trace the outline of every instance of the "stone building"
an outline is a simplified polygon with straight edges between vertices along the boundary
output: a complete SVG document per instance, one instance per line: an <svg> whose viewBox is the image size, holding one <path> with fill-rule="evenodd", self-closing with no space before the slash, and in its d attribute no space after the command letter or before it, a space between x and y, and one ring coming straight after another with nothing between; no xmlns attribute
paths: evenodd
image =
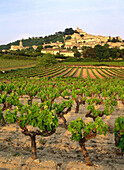
<svg viewBox="0 0 124 170"><path fill-rule="evenodd" d="M78 26L76 30L77 30L77 33L78 31L81 35L83 32L83 30L81 28L80 30Z"/></svg>
<svg viewBox="0 0 124 170"><path fill-rule="evenodd" d="M34 45L31 47L35 50L36 50L38 46Z"/></svg>
<svg viewBox="0 0 124 170"><path fill-rule="evenodd" d="M65 52L62 53L62 49L61 48L63 44L63 43L58 41L54 43L44 44L43 47L48 46L52 46L52 49L48 49L48 50L46 49L41 52L45 53L49 52L48 51L53 54L55 54L59 52L60 53L66 56L71 55L69 56L74 56L73 52L68 52L67 49L73 49L74 46L76 46L79 51L81 51L83 46L91 47L94 48L96 44L97 46L98 44L104 46L106 43L109 44L110 49L111 48L117 47L121 49L123 49L124 47L124 43L120 37L118 37L118 40L122 41L120 42L115 43L111 42L109 42L107 41L111 38L108 36L104 37L106 36L96 35L89 34L85 32L84 33L82 29L78 29L80 28L78 26L74 34L71 35L65 35L65 37L63 37L64 41L64 48L66 49ZM65 39L69 36L70 36L70 39ZM57 52L58 47L59 49Z"/></svg>
<svg viewBox="0 0 124 170"><path fill-rule="evenodd" d="M10 51L22 50L25 49L30 48L27 46L28 47L23 47L22 41L20 40L19 46L15 45L11 45Z"/></svg>
<svg viewBox="0 0 124 170"><path fill-rule="evenodd" d="M60 53L60 49L46 48L48 49L43 49L42 48L41 53L47 54L48 53L55 55L58 53Z"/></svg>
<svg viewBox="0 0 124 170"><path fill-rule="evenodd" d="M55 55L58 54L62 55L61 54L65 56L75 57L74 56L74 52L61 49L62 50L58 49L48 48L47 49L43 49L42 48L41 53L45 54L49 54L48 53Z"/></svg>

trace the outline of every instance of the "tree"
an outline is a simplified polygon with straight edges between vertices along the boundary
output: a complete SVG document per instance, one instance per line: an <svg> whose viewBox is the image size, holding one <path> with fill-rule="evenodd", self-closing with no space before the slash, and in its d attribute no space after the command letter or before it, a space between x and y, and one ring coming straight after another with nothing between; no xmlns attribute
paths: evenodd
<svg viewBox="0 0 124 170"><path fill-rule="evenodd" d="M97 44L94 48L96 52L96 58L100 61L105 59L109 59L110 55L109 50L109 45L105 44L104 46L98 45Z"/></svg>
<svg viewBox="0 0 124 170"><path fill-rule="evenodd" d="M88 49L86 48L90 48L92 47L84 46L83 45L82 50Z"/></svg>
<svg viewBox="0 0 124 170"><path fill-rule="evenodd" d="M43 57L38 56L40 57L38 57L39 63L39 65L45 68L45 69L51 66L52 66L57 63L56 59L55 59L54 55L50 54L46 54L44 55L43 56Z"/></svg>
<svg viewBox="0 0 124 170"><path fill-rule="evenodd" d="M48 45L44 47L45 49L49 48L53 48L53 46L49 45Z"/></svg>
<svg viewBox="0 0 124 170"><path fill-rule="evenodd" d="M96 52L94 48L88 48L84 49L83 53L83 57L86 58L90 58L95 59L96 57Z"/></svg>
<svg viewBox="0 0 124 170"><path fill-rule="evenodd" d="M43 47L42 45L39 45L36 50L36 52L42 52L40 51L44 48Z"/></svg>
<svg viewBox="0 0 124 170"><path fill-rule="evenodd" d="M103 55L103 59L107 59L105 60L109 59L110 55L109 51L107 50L106 50Z"/></svg>
<svg viewBox="0 0 124 170"><path fill-rule="evenodd" d="M121 42L118 38L119 37L113 37L113 38L112 40L109 36L108 42L114 42L112 43Z"/></svg>
<svg viewBox="0 0 124 170"><path fill-rule="evenodd" d="M79 35L82 37L84 37L84 34Z"/></svg>
<svg viewBox="0 0 124 170"><path fill-rule="evenodd" d="M123 48L120 52L120 56L123 60L124 58L124 50Z"/></svg>
<svg viewBox="0 0 124 170"><path fill-rule="evenodd" d="M67 36L65 40L70 40L71 38L71 36Z"/></svg>
<svg viewBox="0 0 124 170"><path fill-rule="evenodd" d="M64 43L61 47L63 50L65 45L65 44Z"/></svg>
<svg viewBox="0 0 124 170"><path fill-rule="evenodd" d="M76 58L80 58L81 57L81 53L79 51L75 51L74 54L75 59Z"/></svg>
<svg viewBox="0 0 124 170"><path fill-rule="evenodd" d="M73 46L73 50L72 48L73 52L75 52L77 51L77 46Z"/></svg>
<svg viewBox="0 0 124 170"><path fill-rule="evenodd" d="M66 28L64 32L64 35L72 35L74 32L75 31L71 28Z"/></svg>
<svg viewBox="0 0 124 170"><path fill-rule="evenodd" d="M116 47L114 48L109 49L110 56L112 59L112 60L116 59L117 56L116 55L118 51L118 49Z"/></svg>
<svg viewBox="0 0 124 170"><path fill-rule="evenodd" d="M55 56L56 59L66 59L67 57L62 54L57 53Z"/></svg>

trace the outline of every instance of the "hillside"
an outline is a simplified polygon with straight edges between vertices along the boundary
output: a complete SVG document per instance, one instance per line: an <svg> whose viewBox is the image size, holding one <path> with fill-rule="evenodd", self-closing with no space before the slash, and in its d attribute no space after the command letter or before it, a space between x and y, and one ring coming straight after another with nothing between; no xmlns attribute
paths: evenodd
<svg viewBox="0 0 124 170"><path fill-rule="evenodd" d="M52 48L52 53L54 53L55 49L57 49L59 50L60 48L68 50L70 50L76 47L79 50L83 50L85 46L86 47L90 47L93 48L97 45L99 45L103 46L107 44L108 44L109 48L115 48L124 49L124 40L119 37L120 36L114 37L107 36L107 37L99 35L93 35L83 31L82 29L79 29L78 26L76 30L73 30L73 28L67 28L63 31L55 32L55 34L46 36L44 37L34 37L26 39L18 40L14 42L10 43L6 45L1 45L0 47L0 51L5 50L11 50L9 51L17 50L28 49L31 47L33 47L34 51L39 45L43 45L43 46L46 50L48 47L48 50L42 51L43 53L47 53L49 50L49 48ZM74 54L71 55L74 56ZM69 55L71 54L66 54Z"/></svg>
<svg viewBox="0 0 124 170"><path fill-rule="evenodd" d="M30 37L27 39L22 39L23 46L25 47L27 46L32 47L33 45L40 46L38 45L43 45L44 43L48 44L47 43L53 42L53 43L57 41L63 42L64 44L64 41L63 36L65 35L69 35L74 33L74 30L71 28L66 28L63 32L61 31L54 33L56 34L46 36L44 37L34 37L30 38ZM17 41L10 43L6 45L0 45L0 51L4 50L2 49L9 50L11 46L12 45L19 45L20 40L17 40Z"/></svg>

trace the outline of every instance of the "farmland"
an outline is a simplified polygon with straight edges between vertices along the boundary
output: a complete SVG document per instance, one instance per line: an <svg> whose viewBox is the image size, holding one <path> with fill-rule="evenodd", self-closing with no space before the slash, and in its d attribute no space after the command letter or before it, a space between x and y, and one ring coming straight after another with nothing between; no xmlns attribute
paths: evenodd
<svg viewBox="0 0 124 170"><path fill-rule="evenodd" d="M48 68L49 69L44 69L40 67L36 67L20 69L14 70L15 69L5 72L4 75L1 71L0 76L1 79L15 77L43 77L48 76L49 78L58 77L72 77L83 78L96 79L113 78L117 78L124 79L124 68L122 67L116 67L98 66L91 66L85 67L87 66L76 66L56 65L56 66Z"/></svg>
<svg viewBox="0 0 124 170"><path fill-rule="evenodd" d="M94 60L90 61L87 61L83 60L85 61L75 62L62 62L62 64L67 65L74 65L78 66L76 65L80 66L84 65L82 66L113 66L118 67L116 66L120 67L118 66L124 66L124 61L122 60L118 61L120 60L112 61L99 61L101 62L97 61L92 61Z"/></svg>
<svg viewBox="0 0 124 170"><path fill-rule="evenodd" d="M19 59L21 60L13 59L4 59L0 58L0 70L5 70L17 68L24 67L34 66L37 62L36 60L29 60L31 59L26 60L22 59L24 60Z"/></svg>
<svg viewBox="0 0 124 170"><path fill-rule="evenodd" d="M24 1L12 2L4 1L0 3L1 10L0 11L1 34L0 39L0 170L124 170L124 51L123 16L124 2L115 1L112 5L110 0L103 3L95 1L71 1L71 3L67 1ZM85 28L81 29L77 26L77 29L69 28L62 30L57 29L69 24L74 25L84 25ZM84 31L86 27L91 33ZM53 34L54 29L58 30Z"/></svg>
<svg viewBox="0 0 124 170"><path fill-rule="evenodd" d="M83 167L86 169L106 169L108 170L113 168L113 166L120 170L123 166L123 156L118 157L117 153L121 151L115 146L114 135L114 125L115 119L119 116L124 115L124 100L123 95L124 91L124 72L123 67L93 67L56 65L47 69L44 69L36 67L22 69L12 70L0 74L1 84L0 82L1 91L0 100L4 118L7 123L6 125L0 127L0 144L1 148L0 153L0 166L4 168L19 169L33 168L36 169L50 168L54 169L58 168L63 169L75 167L76 168ZM80 145L81 139L73 133L78 125L86 131L86 127L95 128L95 135L87 131L87 139L89 134L93 137L89 138L85 145L90 158L91 162L87 162L87 158L82 156ZM32 147L30 149L30 138L33 134L37 135L36 141L37 147L37 154L31 151ZM45 131L44 136L42 132L44 130L44 124L49 130L49 132ZM95 165L90 167L84 162ZM94 125L99 124L98 129ZM77 126L73 127L74 122ZM39 158L34 160L33 157ZM17 112L21 112L18 116ZM76 140L70 140L70 138L74 139ZM30 157L32 152L32 157L31 159Z"/></svg>

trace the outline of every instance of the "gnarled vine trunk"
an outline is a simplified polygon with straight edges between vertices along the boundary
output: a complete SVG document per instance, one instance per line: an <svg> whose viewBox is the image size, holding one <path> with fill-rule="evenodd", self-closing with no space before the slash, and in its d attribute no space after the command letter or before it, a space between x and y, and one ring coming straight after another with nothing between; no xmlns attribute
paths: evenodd
<svg viewBox="0 0 124 170"><path fill-rule="evenodd" d="M74 100L76 101L76 106L75 113L79 113L79 109L80 103L78 100Z"/></svg>
<svg viewBox="0 0 124 170"><path fill-rule="evenodd" d="M83 142L82 138L79 142L79 144L81 148L82 153L87 164L87 165L92 166L93 164L90 160L89 155L85 147L85 139Z"/></svg>
<svg viewBox="0 0 124 170"><path fill-rule="evenodd" d="M6 120L5 122L4 116L1 120L1 124L2 126L6 125Z"/></svg>
<svg viewBox="0 0 124 170"><path fill-rule="evenodd" d="M30 135L31 145L32 159L37 159L36 146L36 136L34 135Z"/></svg>
<svg viewBox="0 0 124 170"><path fill-rule="evenodd" d="M90 139L95 138L97 134L95 129L93 133L93 131L89 131L91 132L84 137L80 139L79 144L81 148L82 153L87 164L87 165L92 166L93 164L90 160L89 155L87 151L85 146L85 142L89 140Z"/></svg>

